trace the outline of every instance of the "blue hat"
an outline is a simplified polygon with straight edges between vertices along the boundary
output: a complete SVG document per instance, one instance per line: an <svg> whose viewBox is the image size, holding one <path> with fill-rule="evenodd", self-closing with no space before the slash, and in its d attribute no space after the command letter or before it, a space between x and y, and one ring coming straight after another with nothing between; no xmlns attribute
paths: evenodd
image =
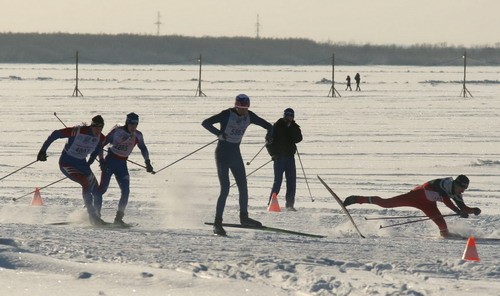
<svg viewBox="0 0 500 296"><path fill-rule="evenodd" d="M250 106L250 99L247 95L243 94L238 94L235 99L235 103L234 107L239 108L249 108Z"/></svg>
<svg viewBox="0 0 500 296"><path fill-rule="evenodd" d="M138 124L139 122L139 116L136 114L132 112L132 113L127 114L126 120L126 124Z"/></svg>
<svg viewBox="0 0 500 296"><path fill-rule="evenodd" d="M294 110L292 108L288 108L284 110L283 117L290 117L294 118Z"/></svg>

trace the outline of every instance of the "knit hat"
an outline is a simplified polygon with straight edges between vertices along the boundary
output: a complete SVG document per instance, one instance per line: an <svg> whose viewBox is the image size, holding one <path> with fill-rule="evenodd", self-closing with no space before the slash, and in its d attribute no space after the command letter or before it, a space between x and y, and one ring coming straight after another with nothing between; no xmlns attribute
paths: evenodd
<svg viewBox="0 0 500 296"><path fill-rule="evenodd" d="M250 99L247 95L243 94L238 94L235 99L235 103L234 107L239 108L249 108L250 106Z"/></svg>
<svg viewBox="0 0 500 296"><path fill-rule="evenodd" d="M292 108L288 108L284 110L283 117L290 117L294 118L294 110Z"/></svg>
<svg viewBox="0 0 500 296"><path fill-rule="evenodd" d="M139 117L136 113L132 112L132 113L127 114L126 120L126 124L138 124L139 122Z"/></svg>
<svg viewBox="0 0 500 296"><path fill-rule="evenodd" d="M92 118L91 126L96 127L103 127L104 125L104 121L101 115L96 115L96 116Z"/></svg>
<svg viewBox="0 0 500 296"><path fill-rule="evenodd" d="M469 178L467 176L463 175L460 175L453 181L460 186L464 188L468 188L469 184Z"/></svg>

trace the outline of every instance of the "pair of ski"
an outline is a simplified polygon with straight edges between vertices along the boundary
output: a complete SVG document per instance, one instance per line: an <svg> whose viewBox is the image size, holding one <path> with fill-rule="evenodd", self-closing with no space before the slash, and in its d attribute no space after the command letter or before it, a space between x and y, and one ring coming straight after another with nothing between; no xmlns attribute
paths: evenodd
<svg viewBox="0 0 500 296"><path fill-rule="evenodd" d="M250 229L260 230L272 232L290 234L303 236L317 238L324 238L327 236L322 235L318 235L314 234L295 231L288 230L279 228L264 226L250 226L238 224L224 223L222 223L222 226L225 227L237 228ZM205 222L206 225L214 225L214 223L210 222Z"/></svg>
<svg viewBox="0 0 500 296"><path fill-rule="evenodd" d="M284 229L265 226L257 227L247 226L239 224L235 224L223 223L222 226L225 227L241 228L261 230L282 233L299 235L318 238L322 238L326 237L326 236L307 233L288 230ZM338 203L344 212L348 217L355 229L357 231L361 238L365 238L359 230L352 217L344 205L342 201L328 185L323 181L319 175L317 177L329 192L332 196ZM206 225L212 225L215 223L205 222Z"/></svg>
<svg viewBox="0 0 500 296"><path fill-rule="evenodd" d="M127 224L129 223L121 224L117 224L109 222L104 222L104 224L98 225L89 225L89 227L94 228L113 229L128 229L133 227L137 225L135 224ZM68 225L74 225L79 223L65 221L63 222L58 222L48 223L47 225L61 226Z"/></svg>

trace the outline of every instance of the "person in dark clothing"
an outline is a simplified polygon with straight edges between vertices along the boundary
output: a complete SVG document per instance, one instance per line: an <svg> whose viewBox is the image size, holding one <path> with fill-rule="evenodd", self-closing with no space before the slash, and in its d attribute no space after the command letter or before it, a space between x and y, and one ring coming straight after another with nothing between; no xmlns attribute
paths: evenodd
<svg viewBox="0 0 500 296"><path fill-rule="evenodd" d="M358 72L355 76L356 86L356 91L361 91L360 85L361 77L360 79L360 75Z"/></svg>
<svg viewBox="0 0 500 296"><path fill-rule="evenodd" d="M251 111L247 110L250 106L250 98L244 94L240 94L236 96L234 108L230 108L206 119L202 122L202 126L210 132L218 137L218 143L215 152L215 157L220 187L220 193L217 202L215 220L213 230L214 234L224 236L227 232L222 228L223 214L230 187L229 172L231 170L237 185L239 191L240 223L246 226L258 227L263 225L259 221L249 218L248 213L248 192L245 168L240 149L240 144L247 127L251 124L255 124L267 129L266 141L271 141L272 128L272 124L261 118ZM215 123L220 123L220 128L213 127Z"/></svg>
<svg viewBox="0 0 500 296"><path fill-rule="evenodd" d="M432 180L414 188L411 192L387 199L376 196L357 196L355 195L347 197L343 203L346 207L355 203L366 203L375 204L384 208L405 207L403 206L418 208L439 227L440 235L444 237L450 236L446 223L442 215L437 206L437 201L443 202L445 205L463 218L468 218L470 214L479 215L482 211L478 208L471 208L465 205L462 194L469 186L469 180L467 176L463 175L459 175L454 181L451 177Z"/></svg>
<svg viewBox="0 0 500 296"><path fill-rule="evenodd" d="M291 107L284 110L283 117L278 120L273 126L272 142L266 145L266 147L273 160L274 174L274 181L271 192L270 200L273 194L278 194L282 183L284 172L286 179L286 209L292 211L297 211L294 207L295 202L296 184L296 168L294 155L297 150L296 143L299 143L303 139L300 127L294 120L294 111Z"/></svg>
<svg viewBox="0 0 500 296"><path fill-rule="evenodd" d="M347 83L347 86L345 90L346 90L350 89L348 90L352 91L351 84L351 79L349 75L348 75L346 79Z"/></svg>

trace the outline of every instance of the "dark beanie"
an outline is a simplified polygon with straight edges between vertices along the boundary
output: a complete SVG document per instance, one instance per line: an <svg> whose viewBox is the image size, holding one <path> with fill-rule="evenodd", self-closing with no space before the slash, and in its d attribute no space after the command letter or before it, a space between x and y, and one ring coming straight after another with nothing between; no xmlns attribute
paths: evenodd
<svg viewBox="0 0 500 296"><path fill-rule="evenodd" d="M104 121L102 117L103 116L98 115L92 118L91 126L95 126L102 127L104 126Z"/></svg>
<svg viewBox="0 0 500 296"><path fill-rule="evenodd" d="M463 175L459 175L454 181L461 186L467 188L469 185L469 178L467 176Z"/></svg>
<svg viewBox="0 0 500 296"><path fill-rule="evenodd" d="M292 108L288 108L284 110L283 117L290 117L294 118L294 110Z"/></svg>

